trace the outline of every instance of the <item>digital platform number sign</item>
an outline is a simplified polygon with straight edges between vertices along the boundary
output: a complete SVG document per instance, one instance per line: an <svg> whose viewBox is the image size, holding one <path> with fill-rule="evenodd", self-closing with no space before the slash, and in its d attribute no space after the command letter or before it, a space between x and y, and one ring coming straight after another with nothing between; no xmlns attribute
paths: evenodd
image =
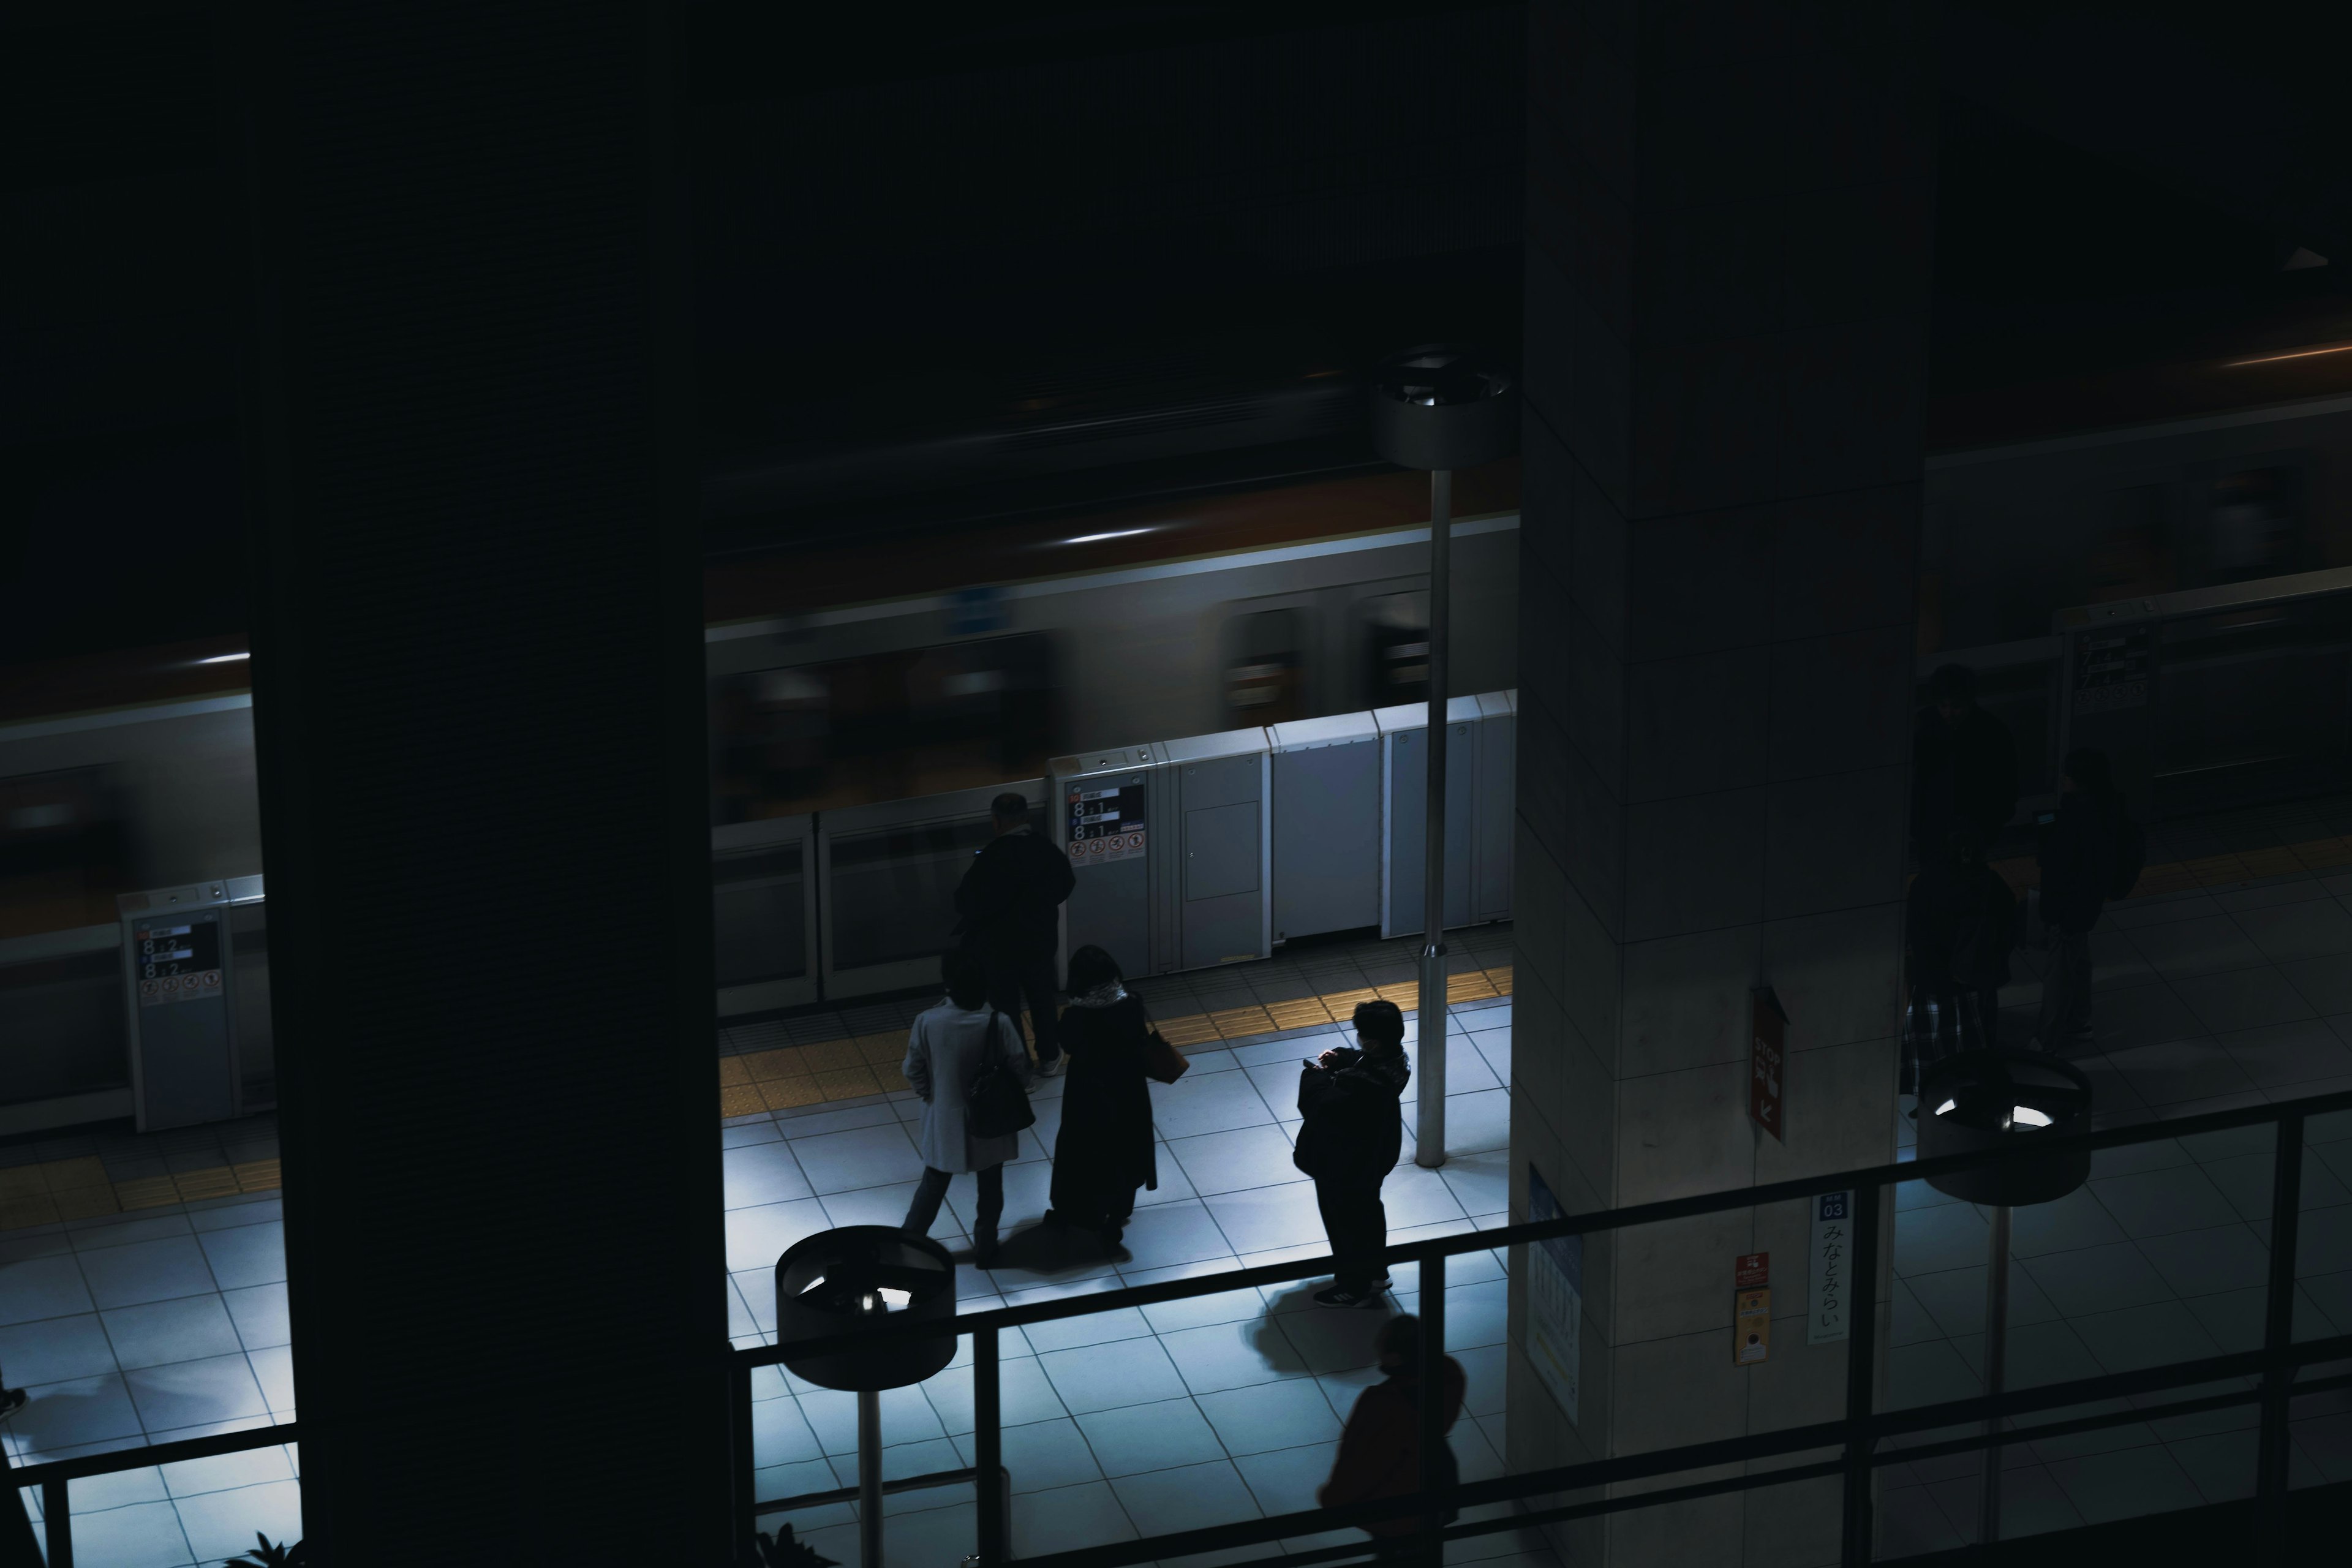
<svg viewBox="0 0 2352 1568"><path fill-rule="evenodd" d="M224 977L220 959L220 927L216 918L180 917L136 924L132 931L133 953L140 1005L146 1006L220 997Z"/></svg>
<svg viewBox="0 0 2352 1568"><path fill-rule="evenodd" d="M1147 833L1147 786L1139 782L1095 788L1070 785L1066 794L1066 845L1074 867L1086 868L1144 856Z"/></svg>

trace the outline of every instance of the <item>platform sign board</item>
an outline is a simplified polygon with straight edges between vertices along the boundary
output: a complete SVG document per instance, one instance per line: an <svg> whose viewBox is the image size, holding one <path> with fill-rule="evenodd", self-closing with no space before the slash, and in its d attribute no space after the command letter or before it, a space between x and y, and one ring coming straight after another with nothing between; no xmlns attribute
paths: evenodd
<svg viewBox="0 0 2352 1568"><path fill-rule="evenodd" d="M1785 1079L1785 1032L1788 1020L1771 987L1755 989L1751 998L1751 1065L1748 1110L1751 1119L1759 1128L1783 1142L1783 1096Z"/></svg>
<svg viewBox="0 0 2352 1568"><path fill-rule="evenodd" d="M200 913L176 912L147 921L133 921L131 936L138 1003L142 1007L221 997L223 985L218 915L211 910Z"/></svg>
<svg viewBox="0 0 2352 1568"><path fill-rule="evenodd" d="M1845 1339L1849 1336L1848 1306L1851 1237L1852 1192L1841 1191L1814 1197L1809 1268L1807 1341L1811 1346Z"/></svg>
<svg viewBox="0 0 2352 1568"><path fill-rule="evenodd" d="M1580 1373L1580 1339L1583 1237L1567 1237L1538 1242L1528 1249L1529 1276L1528 1358L1542 1383L1572 1425L1578 1421ZM1528 1220L1532 1224L1560 1218L1564 1212L1532 1163L1528 1168Z"/></svg>
<svg viewBox="0 0 2352 1568"><path fill-rule="evenodd" d="M1074 868L1083 868L1143 857L1147 843L1147 784L1137 783L1087 788L1075 782L1066 789L1066 840Z"/></svg>

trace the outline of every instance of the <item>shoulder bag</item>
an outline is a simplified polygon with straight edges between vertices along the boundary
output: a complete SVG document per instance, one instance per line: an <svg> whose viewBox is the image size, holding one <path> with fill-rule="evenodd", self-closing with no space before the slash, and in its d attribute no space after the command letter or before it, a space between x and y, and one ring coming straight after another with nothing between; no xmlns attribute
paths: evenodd
<svg viewBox="0 0 2352 1568"><path fill-rule="evenodd" d="M1144 1025L1147 1036L1143 1049L1144 1069L1147 1077L1160 1083L1172 1085L1190 1069L1190 1061L1167 1040L1144 1014Z"/></svg>
<svg viewBox="0 0 2352 1568"><path fill-rule="evenodd" d="M1034 1124L1036 1118L1026 1093L1003 1055L997 1048L1002 1013L992 1007L983 1061L965 1089L967 1124L972 1136L992 1138L1012 1135Z"/></svg>

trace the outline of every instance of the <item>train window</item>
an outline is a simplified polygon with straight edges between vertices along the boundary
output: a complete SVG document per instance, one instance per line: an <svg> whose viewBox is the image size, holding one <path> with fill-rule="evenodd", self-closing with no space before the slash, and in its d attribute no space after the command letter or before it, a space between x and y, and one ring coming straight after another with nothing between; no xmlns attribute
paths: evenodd
<svg viewBox="0 0 2352 1568"><path fill-rule="evenodd" d="M1389 594L1365 602L1368 673L1372 708L1426 700L1429 655L1428 596L1425 591Z"/></svg>
<svg viewBox="0 0 2352 1568"><path fill-rule="evenodd" d="M1052 642L1045 633L888 652L732 677L713 682L711 721L719 823L735 822L859 802L935 793L1037 774L1056 742Z"/></svg>
<svg viewBox="0 0 2352 1568"><path fill-rule="evenodd" d="M2208 577L2212 583L2241 581L2294 570L2299 539L2300 472L2287 466L2243 469L2221 478L2210 495L2208 532Z"/></svg>
<svg viewBox="0 0 2352 1568"><path fill-rule="evenodd" d="M1307 626L1307 612L1296 607L1254 612L1238 618L1237 658L1226 669L1226 701L1234 720L1255 727L1294 721L1309 717L1306 688Z"/></svg>

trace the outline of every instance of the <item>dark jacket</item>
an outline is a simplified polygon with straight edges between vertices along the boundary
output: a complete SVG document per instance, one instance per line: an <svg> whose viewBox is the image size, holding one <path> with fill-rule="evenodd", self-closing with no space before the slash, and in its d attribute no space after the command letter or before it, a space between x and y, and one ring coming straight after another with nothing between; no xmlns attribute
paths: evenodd
<svg viewBox="0 0 2352 1568"><path fill-rule="evenodd" d="M1911 985L1924 994L1948 994L1964 990L1993 990L2009 981L2008 955L2016 936L2016 900L2002 878L1979 861L1955 862L1949 856L1929 862L1912 881L1906 904L1906 941ZM1956 973L1956 960L1975 962L1977 973Z"/></svg>
<svg viewBox="0 0 2352 1568"><path fill-rule="evenodd" d="M1396 1164L1402 1152L1401 1098L1410 1078L1410 1067L1401 1048L1372 1054L1341 1048L1339 1066L1325 1069L1311 1063L1302 1068L1297 1106L1303 1120L1294 1148L1294 1165L1303 1173L1319 1179L1379 1182Z"/></svg>
<svg viewBox="0 0 2352 1568"><path fill-rule="evenodd" d="M1956 830L1968 832L1980 847L1989 845L2014 813L2020 791L2015 744L2005 726L1980 708L1969 707L1955 723L1947 723L1934 707L1920 710L1915 727L1912 834L1923 862L1939 858L1947 837Z"/></svg>
<svg viewBox="0 0 2352 1568"><path fill-rule="evenodd" d="M1318 1491L1318 1505L1331 1509L1411 1494L1422 1487L1418 1434L1418 1368L1391 1373L1384 1382L1367 1387L1359 1396L1346 1422L1328 1480ZM1467 1379L1458 1361L1444 1358L1445 1406L1444 1427L1449 1432L1460 1415ZM1408 1516L1360 1525L1372 1535L1383 1537L1410 1534L1419 1527L1419 1520Z"/></svg>
<svg viewBox="0 0 2352 1568"><path fill-rule="evenodd" d="M1050 958L1058 947L1057 909L1072 892L1076 879L1064 851L1028 830L998 835L979 852L955 893L958 929L969 949L985 961L1002 963Z"/></svg>
<svg viewBox="0 0 2352 1568"><path fill-rule="evenodd" d="M2112 806L2095 796L2076 790L2063 795L2053 820L2043 830L2038 854L2041 875L2041 913L2045 924L2076 933L2091 930L2102 912L2116 858Z"/></svg>
<svg viewBox="0 0 2352 1568"><path fill-rule="evenodd" d="M1097 1222L1131 1213L1136 1188L1156 1188L1156 1149L1145 1064L1150 1040L1149 1026L1140 1002L1130 994L1107 1007L1073 1005L1061 1016L1060 1042L1070 1062L1054 1156L1049 1199L1055 1210L1078 1222Z"/></svg>

